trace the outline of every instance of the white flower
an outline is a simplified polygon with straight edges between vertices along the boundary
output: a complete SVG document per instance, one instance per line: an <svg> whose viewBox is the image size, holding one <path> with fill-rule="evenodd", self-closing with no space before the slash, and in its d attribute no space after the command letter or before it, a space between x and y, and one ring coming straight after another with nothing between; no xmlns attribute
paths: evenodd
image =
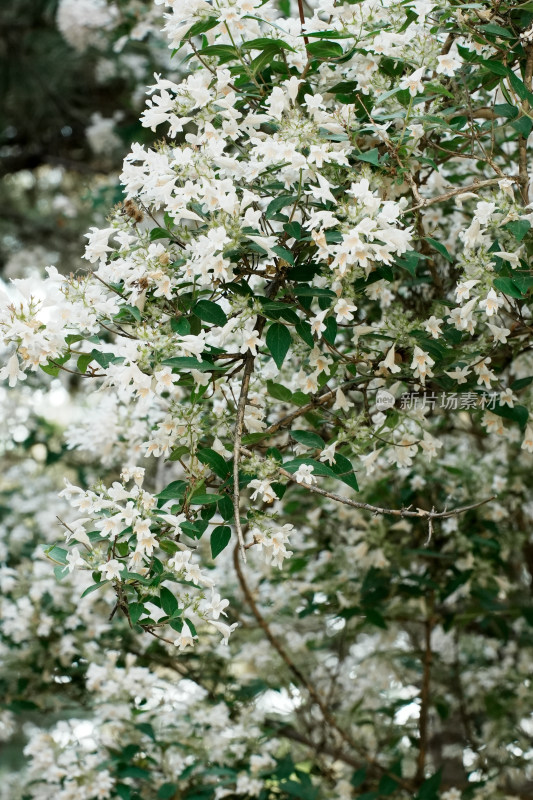
<svg viewBox="0 0 533 800"><path fill-rule="evenodd" d="M494 289L490 289L488 293L486 298L480 301L479 306L480 308L484 308L487 316L492 316L493 314L498 312L499 308L503 305L504 301L502 297L497 294Z"/></svg>
<svg viewBox="0 0 533 800"><path fill-rule="evenodd" d="M177 639L174 640L174 645L181 651L185 650L188 647L194 647L194 640L193 635L186 621L184 621L182 630L179 635Z"/></svg>
<svg viewBox="0 0 533 800"><path fill-rule="evenodd" d="M222 644L227 646L229 637L234 630L238 627L238 623L233 623L232 625L228 625L222 622L213 620L209 620L209 624L215 627L222 635Z"/></svg>
<svg viewBox="0 0 533 800"><path fill-rule="evenodd" d="M22 381L26 380L27 376L20 368L18 358L16 354L13 354L9 359L6 365L0 371L0 380L9 379L8 384L11 388L15 386L18 380Z"/></svg>
<svg viewBox="0 0 533 800"><path fill-rule="evenodd" d="M349 400L344 393L340 387L339 387L336 392L335 402L333 406L333 410L340 410L347 411L355 404Z"/></svg>
<svg viewBox="0 0 533 800"><path fill-rule="evenodd" d="M462 368L458 367L453 371L446 371L445 374L449 376L459 384L467 383L467 377L471 372L468 366Z"/></svg>
<svg viewBox="0 0 533 800"><path fill-rule="evenodd" d="M71 552L68 553L66 558L68 565L69 572L71 572L78 567L86 566L86 562L81 558L80 552L78 548L74 547Z"/></svg>
<svg viewBox="0 0 533 800"><path fill-rule="evenodd" d="M125 564L120 562L115 559L111 559L97 569L102 572L102 578L108 580L119 579L121 570L125 569Z"/></svg>
<svg viewBox="0 0 533 800"><path fill-rule="evenodd" d="M531 424L527 424L524 439L521 445L521 449L525 450L530 453L533 453L533 427Z"/></svg>
<svg viewBox="0 0 533 800"><path fill-rule="evenodd" d="M314 467L310 465L303 464L298 467L297 471L293 475L293 479L300 484L308 485L310 486L317 483L317 478L313 475Z"/></svg>
<svg viewBox="0 0 533 800"><path fill-rule="evenodd" d="M240 352L244 354L249 351L252 355L257 356L257 347L266 344L260 337L258 331L254 329L255 320L252 321L248 322L242 333L243 338Z"/></svg>
<svg viewBox="0 0 533 800"><path fill-rule="evenodd" d="M488 323L488 326L493 336L495 342L499 342L503 344L507 343L507 338L510 334L510 330L504 327L501 327Z"/></svg>
<svg viewBox="0 0 533 800"><path fill-rule="evenodd" d="M395 346L394 344L389 350L384 360L380 361L378 366L381 368L385 368L392 373L397 373L401 371L400 366L396 364L395 359Z"/></svg>
<svg viewBox="0 0 533 800"><path fill-rule="evenodd" d="M255 500L261 493L263 502L270 503L278 499L277 495L272 488L270 482L267 480L262 480L254 479L249 483L249 487L255 490L251 496L251 500Z"/></svg>
<svg viewBox="0 0 533 800"><path fill-rule="evenodd" d="M333 443L324 448L321 453L319 460L322 462L328 461L330 465L335 461L335 454L336 442Z"/></svg>
<svg viewBox="0 0 533 800"><path fill-rule="evenodd" d="M91 227L89 233L84 235L89 240L85 250L84 258L93 263L97 261L105 262L106 256L112 249L108 244L109 237L114 232L114 228L100 229L96 227Z"/></svg>
<svg viewBox="0 0 533 800"><path fill-rule="evenodd" d="M354 319L353 311L357 310L357 306L354 305L341 298L337 302L334 307L334 311L336 314L336 321L340 323L344 321L350 321Z"/></svg>
<svg viewBox="0 0 533 800"><path fill-rule="evenodd" d="M436 69L436 74L442 74L451 78L461 66L461 62L453 56L449 54L437 56L438 65Z"/></svg>
<svg viewBox="0 0 533 800"><path fill-rule="evenodd" d="M224 609L229 606L229 600L221 598L220 594L216 593L212 591L210 600L208 604L208 609L211 613L214 620L218 620L221 613L222 615L227 616Z"/></svg>
<svg viewBox="0 0 533 800"><path fill-rule="evenodd" d="M429 355L429 354L417 346L415 346L411 365L411 369L414 370L414 376L420 379L423 385L425 382L425 378L433 374L430 368L435 362Z"/></svg>
<svg viewBox="0 0 533 800"><path fill-rule="evenodd" d="M443 333L440 326L444 323L442 319L438 319L434 316L431 316L427 321L424 326L426 332L431 333L433 338L437 338Z"/></svg>
<svg viewBox="0 0 533 800"><path fill-rule="evenodd" d="M473 287L479 283L479 280L466 280L468 281L458 283L455 290L457 302L461 302L470 298L470 291Z"/></svg>
<svg viewBox="0 0 533 800"><path fill-rule="evenodd" d="M413 97L417 94L424 91L424 85L422 81L422 78L425 72L425 68L421 67L410 75L403 78L400 82L400 89L408 89L411 96Z"/></svg>

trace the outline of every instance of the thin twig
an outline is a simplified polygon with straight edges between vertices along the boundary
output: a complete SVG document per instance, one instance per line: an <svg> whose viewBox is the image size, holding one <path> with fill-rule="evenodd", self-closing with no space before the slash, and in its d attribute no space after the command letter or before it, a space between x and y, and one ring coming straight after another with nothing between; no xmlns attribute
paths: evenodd
<svg viewBox="0 0 533 800"><path fill-rule="evenodd" d="M476 190L487 186L497 184L503 179L499 177L497 178L489 179L475 182L469 185L451 190L437 197L425 199L416 205L412 206L404 211L403 214L411 213L419 209L432 205L436 203L443 202L455 196ZM504 176L515 183L519 183L520 179L516 176Z"/></svg>
<svg viewBox="0 0 533 800"><path fill-rule="evenodd" d="M431 520L438 519L443 519L464 513L477 508L495 499L495 495L471 505L461 507L447 511L438 512L433 510L429 511L424 509L418 508L415 512L408 509L391 509L377 506L367 503L354 501L348 498L322 489L317 486L311 485L305 485L306 489L311 492L354 508L366 510L376 514L390 515L402 517L413 517ZM281 467L278 468L279 473L291 481L296 482L294 476ZM246 448L241 446L241 452L248 457L256 455Z"/></svg>
<svg viewBox="0 0 533 800"><path fill-rule="evenodd" d="M397 775L391 773L371 756L354 740L350 734L341 727L330 711L327 705L315 687L294 662L279 640L274 635L270 627L260 612L250 589L247 583L239 561L237 548L234 548L234 565L242 592L255 618L269 641L301 685L304 687L312 701L319 707L325 723L338 734L343 741L351 747L354 752L360 753L369 764L393 779L404 788L412 790L411 784Z"/></svg>

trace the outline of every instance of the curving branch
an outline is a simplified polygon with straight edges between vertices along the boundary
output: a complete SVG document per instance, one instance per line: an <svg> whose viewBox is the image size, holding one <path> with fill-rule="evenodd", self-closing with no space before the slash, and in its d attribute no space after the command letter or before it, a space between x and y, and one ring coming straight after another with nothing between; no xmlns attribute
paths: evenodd
<svg viewBox="0 0 533 800"><path fill-rule="evenodd" d="M419 508L412 510L410 508L393 509L375 506L368 503L355 501L312 485L306 485L305 488L312 493L318 494L332 500L349 506L354 508L366 510L376 514L390 515L402 517L412 517L431 521L435 519L443 519L458 515L477 508L495 499L495 495L476 503L450 510L436 511L433 509L430 511ZM281 475L291 481L297 483L294 476L280 466L278 470ZM256 455L246 448L241 446L241 452L248 457ZM298 483L299 487L303 485Z"/></svg>

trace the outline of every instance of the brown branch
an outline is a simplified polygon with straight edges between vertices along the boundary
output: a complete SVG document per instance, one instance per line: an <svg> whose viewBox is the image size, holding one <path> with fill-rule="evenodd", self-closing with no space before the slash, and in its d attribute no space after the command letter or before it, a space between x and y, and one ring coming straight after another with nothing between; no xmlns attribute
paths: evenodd
<svg viewBox="0 0 533 800"><path fill-rule="evenodd" d="M244 576L238 556L237 546L234 550L234 564L241 589L253 615L269 641L298 681L300 685L304 687L312 701L317 705L321 712L325 723L340 736L343 741L356 752L361 753L362 757L372 766L393 779L404 788L412 790L411 784L397 775L391 773L371 756L363 750L347 731L341 727L314 686L293 661L288 653L272 632L268 624L260 612Z"/></svg>
<svg viewBox="0 0 533 800"><path fill-rule="evenodd" d="M454 189L436 197L425 199L418 204L407 209L403 214L411 213L419 209L432 205L436 203L443 202L455 196L476 190L481 188L499 183L499 181L503 178L500 177L496 178L475 182L469 185ZM504 176L515 183L519 183L520 179L516 176Z"/></svg>
<svg viewBox="0 0 533 800"><path fill-rule="evenodd" d="M420 698L419 735L419 749L417 761L417 765L416 780L418 784L423 783L428 743L428 720L430 700L430 682L432 661L431 640L431 634L434 622L433 614L434 612L434 593L431 591L428 602L428 613L425 622L425 642L423 674Z"/></svg>
<svg viewBox="0 0 533 800"><path fill-rule="evenodd" d="M251 375L254 367L254 356L250 353L246 354L244 373L237 409L236 421L234 435L233 460L233 478L234 482L233 491L234 513L235 526L237 534L239 548L243 560L246 564L245 544L240 519L240 509L239 468L244 415L248 394Z"/></svg>
<svg viewBox="0 0 533 800"><path fill-rule="evenodd" d="M303 0L298 0L298 4L299 16L302 29L302 33L305 25L305 16L303 6ZM307 36L303 35L303 39L306 47L307 48L309 44L309 40Z"/></svg>
<svg viewBox="0 0 533 800"><path fill-rule="evenodd" d="M305 485L305 488L312 493L318 494L334 501L347 505L351 507L370 511L375 514L391 515L402 517L413 517L430 520L439 519L443 519L458 515L477 508L495 499L495 495L476 503L447 511L437 512L433 510L429 511L418 507L416 511L409 510L411 508L393 509L375 506L368 503L355 501L337 494L321 489L317 486L311 485ZM296 482L294 476L281 467L278 468L279 473L291 481ZM241 446L241 452L248 457L256 455L246 448Z"/></svg>
<svg viewBox="0 0 533 800"><path fill-rule="evenodd" d="M519 149L519 171L521 187L521 195L524 205L527 205L529 201L529 190L530 184L527 160L527 137L520 134L518 139ZM524 78L524 83L530 93L531 92L533 75L533 45L529 44L526 49L527 57ZM530 107L528 100L524 99L522 105L522 109L524 113L528 114Z"/></svg>

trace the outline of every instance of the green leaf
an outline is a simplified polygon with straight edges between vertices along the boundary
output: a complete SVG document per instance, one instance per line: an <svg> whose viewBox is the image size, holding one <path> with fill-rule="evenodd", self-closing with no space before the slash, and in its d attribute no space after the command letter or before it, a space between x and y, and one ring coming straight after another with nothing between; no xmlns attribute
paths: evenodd
<svg viewBox="0 0 533 800"><path fill-rule="evenodd" d="M56 563L61 565L65 565L68 563L67 560L68 550L57 546L53 546L45 549L45 553L47 557Z"/></svg>
<svg viewBox="0 0 533 800"><path fill-rule="evenodd" d="M311 286L296 286L293 290L294 294L299 297L323 297L336 298L337 296L333 291L328 289Z"/></svg>
<svg viewBox="0 0 533 800"><path fill-rule="evenodd" d="M425 239L430 245L432 247L440 253L445 259L451 263L453 263L453 258L450 254L447 249L442 243L435 240L430 237L425 237Z"/></svg>
<svg viewBox="0 0 533 800"><path fill-rule="evenodd" d="M187 483L182 480L172 481L165 489L157 495L158 499L162 500L175 499L181 499L185 494L187 487Z"/></svg>
<svg viewBox="0 0 533 800"><path fill-rule="evenodd" d="M176 448L172 451L169 457L168 461L177 461L181 459L183 455L187 454L189 452L189 448L183 445Z"/></svg>
<svg viewBox="0 0 533 800"><path fill-rule="evenodd" d="M266 220L274 218L280 210L289 205L293 205L296 200L297 200L297 196L293 195L284 195L273 199L269 204L265 212L265 216Z"/></svg>
<svg viewBox="0 0 533 800"><path fill-rule="evenodd" d="M510 387L513 392L518 391L530 385L533 381L533 376L529 376L524 378L518 379L511 383Z"/></svg>
<svg viewBox="0 0 533 800"><path fill-rule="evenodd" d="M297 798L301 798L301 800L315 800L318 793L318 788L314 787L311 783L300 783L290 779L285 781L280 784L280 788L285 792L290 795Z"/></svg>
<svg viewBox="0 0 533 800"><path fill-rule="evenodd" d="M284 360L291 346L291 336L289 331L285 326L280 323L273 323L268 329L266 336L266 344L273 357L278 369L282 366Z"/></svg>
<svg viewBox="0 0 533 800"><path fill-rule="evenodd" d="M312 332L310 324L306 321L301 321L295 325L295 331L306 344L310 347L314 347L314 341Z"/></svg>
<svg viewBox="0 0 533 800"><path fill-rule="evenodd" d="M192 308L193 313L203 321L219 326L225 325L228 321L225 313L219 305L213 302L205 300L201 300Z"/></svg>
<svg viewBox="0 0 533 800"><path fill-rule="evenodd" d="M483 66L487 68L491 72L500 76L506 76L509 74L510 70L498 61L491 60L483 61Z"/></svg>
<svg viewBox="0 0 533 800"><path fill-rule="evenodd" d="M201 49L199 52L201 56L216 57L219 59L219 63L222 64L232 60L238 57L238 53L235 47L228 45L211 45Z"/></svg>
<svg viewBox="0 0 533 800"><path fill-rule="evenodd" d="M519 299L524 299L524 296L520 289L516 286L512 279L508 277L498 277L493 280L493 286L500 291L505 294L512 297Z"/></svg>
<svg viewBox="0 0 533 800"><path fill-rule="evenodd" d="M530 229L531 225L529 221L524 219L509 221L507 224L503 226L503 230L508 230L519 242L523 240L525 236Z"/></svg>
<svg viewBox="0 0 533 800"><path fill-rule="evenodd" d="M229 542L231 537L231 528L227 526L219 526L214 529L211 535L210 543L213 560L225 549Z"/></svg>
<svg viewBox="0 0 533 800"><path fill-rule="evenodd" d="M157 793L158 800L172 800L176 793L178 789L177 785L173 783L166 783L161 785Z"/></svg>
<svg viewBox="0 0 533 800"><path fill-rule="evenodd" d="M93 358L92 354L83 354L78 357L77 362L77 369L84 375L87 369Z"/></svg>
<svg viewBox="0 0 533 800"><path fill-rule="evenodd" d="M354 156L357 160L370 163L375 166L379 166L379 152L377 148L375 148L367 152L359 154L354 154Z"/></svg>
<svg viewBox="0 0 533 800"><path fill-rule="evenodd" d="M197 456L201 463L208 465L217 476L223 479L229 474L229 466L221 455L215 451L209 448L205 448L197 451Z"/></svg>
<svg viewBox="0 0 533 800"><path fill-rule="evenodd" d="M533 129L533 121L528 117L524 116L520 118L511 122L511 127L515 130L522 136L527 139Z"/></svg>
<svg viewBox="0 0 533 800"><path fill-rule="evenodd" d="M285 223L283 227L284 231L291 237L298 241L306 237L306 233L299 222L291 222L289 223Z"/></svg>
<svg viewBox="0 0 533 800"><path fill-rule="evenodd" d="M500 104L494 104L494 111L497 115L513 119L518 116L518 109L514 106L508 103L504 103Z"/></svg>
<svg viewBox="0 0 533 800"><path fill-rule="evenodd" d="M532 106L533 102L533 94L528 90L523 81L518 78L512 71L509 71L508 78L511 86L521 100L527 100Z"/></svg>
<svg viewBox="0 0 533 800"><path fill-rule="evenodd" d="M109 580L105 580L94 584L84 590L80 597L82 598L101 588L110 582Z"/></svg>
<svg viewBox="0 0 533 800"><path fill-rule="evenodd" d="M335 42L331 41L312 42L307 47L308 52L315 57L323 59L338 58L343 56L344 52L342 46Z"/></svg>
<svg viewBox="0 0 533 800"><path fill-rule="evenodd" d="M218 17L209 17L209 18L196 22L188 31L186 35L186 39L188 39L206 32L210 30L214 27L219 23Z"/></svg>
<svg viewBox="0 0 533 800"><path fill-rule="evenodd" d="M528 409L524 406L520 405L516 405L512 408L506 405L502 405L496 404L494 408L489 408L493 413L507 419L518 422L523 429L527 423L529 415Z"/></svg>
<svg viewBox="0 0 533 800"><path fill-rule="evenodd" d="M297 52L291 46L282 40L263 37L261 38L252 39L245 42L241 45L241 50L245 51L270 49L280 51L284 49L293 52Z"/></svg>
<svg viewBox="0 0 533 800"><path fill-rule="evenodd" d="M439 771L429 778L425 780L416 796L416 800L438 800L439 794L439 790L442 774L442 770Z"/></svg>
<svg viewBox="0 0 533 800"><path fill-rule="evenodd" d="M268 392L273 398L278 400L282 402L290 402L292 398L292 392L286 387L280 384L275 383L271 381L267 381L267 388Z"/></svg>
<svg viewBox="0 0 533 800"><path fill-rule="evenodd" d="M324 449L325 443L321 437L317 434L309 431L301 430L295 430L290 433L291 437L296 441L308 447L316 449Z"/></svg>
<svg viewBox="0 0 533 800"><path fill-rule="evenodd" d="M511 39L515 38L515 34L503 27L495 23L489 23L480 26L480 30L488 34Z"/></svg>
<svg viewBox="0 0 533 800"><path fill-rule="evenodd" d="M365 781L366 779L366 767L362 767L354 772L350 781L351 785L358 789Z"/></svg>
<svg viewBox="0 0 533 800"><path fill-rule="evenodd" d="M66 566L62 566L58 564L54 568L54 574L57 580L60 581L64 579L69 573L68 567Z"/></svg>
<svg viewBox="0 0 533 800"><path fill-rule="evenodd" d="M183 370L194 369L202 372L215 371L222 371L226 368L224 366L216 365L209 361L204 360L200 362L199 360L193 357L187 357L175 357L163 360L161 363L166 366L170 366L179 370Z"/></svg>
<svg viewBox="0 0 533 800"><path fill-rule="evenodd" d="M294 257L293 253L289 250L280 246L274 246L272 249L280 258L292 266L294 263Z"/></svg>
<svg viewBox="0 0 533 800"><path fill-rule="evenodd" d="M135 625L145 611L145 608L143 604L138 602L133 602L128 604L128 611L132 624Z"/></svg>
<svg viewBox="0 0 533 800"><path fill-rule="evenodd" d="M339 480L340 480L356 491L359 491L358 483L353 470L353 466L350 460L341 454L337 454L332 468Z"/></svg>
<svg viewBox="0 0 533 800"><path fill-rule="evenodd" d="M150 241L154 241L160 239L168 238L172 238L172 234L166 229L160 227L156 227L150 230Z"/></svg>
<svg viewBox="0 0 533 800"><path fill-rule="evenodd" d="M191 505L208 505L215 504L222 499L223 495L213 494L204 494L206 493L194 495L189 501Z"/></svg>
<svg viewBox="0 0 533 800"><path fill-rule="evenodd" d="M172 592L166 587L162 586L160 589L160 594L161 604L162 608L169 617L173 616L179 611L179 607L178 602L176 598Z"/></svg>

